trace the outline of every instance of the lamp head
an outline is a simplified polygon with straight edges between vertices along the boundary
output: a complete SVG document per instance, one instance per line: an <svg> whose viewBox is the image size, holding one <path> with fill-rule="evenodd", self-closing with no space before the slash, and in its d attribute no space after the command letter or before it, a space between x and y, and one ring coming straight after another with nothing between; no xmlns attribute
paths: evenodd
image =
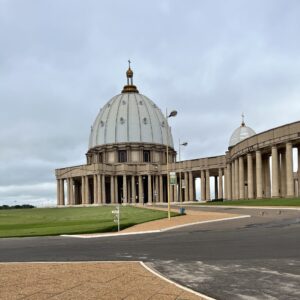
<svg viewBox="0 0 300 300"><path fill-rule="evenodd" d="M172 110L174 111L171 111L168 117L168 118L171 117L175 117L177 115L177 111L176 110Z"/></svg>

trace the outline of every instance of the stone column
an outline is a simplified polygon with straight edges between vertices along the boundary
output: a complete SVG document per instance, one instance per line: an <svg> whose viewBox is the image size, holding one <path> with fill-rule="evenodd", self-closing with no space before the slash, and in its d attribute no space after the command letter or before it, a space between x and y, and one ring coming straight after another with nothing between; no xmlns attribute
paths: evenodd
<svg viewBox="0 0 300 300"><path fill-rule="evenodd" d="M123 175L123 203L128 203L127 198L127 180L126 175Z"/></svg>
<svg viewBox="0 0 300 300"><path fill-rule="evenodd" d="M133 176L135 175L131 176L131 186L132 196L131 201L132 203L136 203L136 187L135 180L135 176Z"/></svg>
<svg viewBox="0 0 300 300"><path fill-rule="evenodd" d="M97 203L100 204L102 203L102 198L101 183L101 175L97 175Z"/></svg>
<svg viewBox="0 0 300 300"><path fill-rule="evenodd" d="M149 173L148 178L148 202L149 204L152 203L153 199L152 198L152 177Z"/></svg>
<svg viewBox="0 0 300 300"><path fill-rule="evenodd" d="M120 200L120 203L122 203L122 199L120 199L119 198L118 189L118 176L114 176L114 191L115 203L119 203L119 200ZM122 198L122 195L121 196Z"/></svg>
<svg viewBox="0 0 300 300"><path fill-rule="evenodd" d="M60 187L61 195L61 205L65 205L65 194L64 183L64 179L61 179L61 189Z"/></svg>
<svg viewBox="0 0 300 300"><path fill-rule="evenodd" d="M266 195L264 195L268 198L272 197L271 196L271 182L270 165L270 161L269 156L267 156L265 162L265 168L266 166L265 170L266 178L265 176L266 180L265 178L266 186Z"/></svg>
<svg viewBox="0 0 300 300"><path fill-rule="evenodd" d="M110 189L111 199L111 203L116 203L115 198L115 178L114 176L110 176Z"/></svg>
<svg viewBox="0 0 300 300"><path fill-rule="evenodd" d="M258 150L256 152L256 182L257 198L260 199L262 198L262 159L261 152L262 151Z"/></svg>
<svg viewBox="0 0 300 300"><path fill-rule="evenodd" d="M221 168L219 168L218 181L218 199L223 199L223 172Z"/></svg>
<svg viewBox="0 0 300 300"><path fill-rule="evenodd" d="M286 142L286 179L287 193L287 197L294 197L294 190L293 171L293 160L292 145L289 141L287 144Z"/></svg>
<svg viewBox="0 0 300 300"><path fill-rule="evenodd" d="M159 202L159 179L158 175L155 175L155 190L154 188L155 196L154 201L157 202Z"/></svg>
<svg viewBox="0 0 300 300"><path fill-rule="evenodd" d="M127 203L130 203L131 201L131 185L129 181L130 181L130 177L126 177L127 185Z"/></svg>
<svg viewBox="0 0 300 300"><path fill-rule="evenodd" d="M85 190L86 196L85 194L86 200L86 204L90 204L90 191L89 184L89 180L88 176L85 176Z"/></svg>
<svg viewBox="0 0 300 300"><path fill-rule="evenodd" d="M143 182L142 177L140 174L138 177L139 194L138 196L139 200L139 204L144 204L143 189Z"/></svg>
<svg viewBox="0 0 300 300"><path fill-rule="evenodd" d="M70 181L70 201L71 205L74 205L75 204L74 189L74 180L71 176Z"/></svg>
<svg viewBox="0 0 300 300"><path fill-rule="evenodd" d="M97 194L98 190L97 185L97 175L94 174L93 177L93 196L94 204L97 204L97 200L98 196Z"/></svg>
<svg viewBox="0 0 300 300"><path fill-rule="evenodd" d="M71 176L70 181L70 202L71 200L70 204L73 205L75 204L75 189L74 180Z"/></svg>
<svg viewBox="0 0 300 300"><path fill-rule="evenodd" d="M279 196L279 184L278 167L278 156L277 147L275 146L273 146L271 152L272 150L272 197L274 198L278 198Z"/></svg>
<svg viewBox="0 0 300 300"><path fill-rule="evenodd" d="M190 170L189 175L189 201L192 201L196 200L194 198L194 181L192 172Z"/></svg>
<svg viewBox="0 0 300 300"><path fill-rule="evenodd" d="M244 181L245 183L244 174L244 162L243 157L239 157L238 163L239 165L239 199L245 199L245 188Z"/></svg>
<svg viewBox="0 0 300 300"><path fill-rule="evenodd" d="M70 178L67 178L66 182L67 180L67 205L71 205L72 204L71 201L71 187Z"/></svg>
<svg viewBox="0 0 300 300"><path fill-rule="evenodd" d="M217 199L218 197L218 176L214 176L214 198Z"/></svg>
<svg viewBox="0 0 300 300"><path fill-rule="evenodd" d="M80 189L79 185L77 181L74 181L74 203L75 205L80 204Z"/></svg>
<svg viewBox="0 0 300 300"><path fill-rule="evenodd" d="M162 204L163 202L163 179L162 175L159 175L159 200Z"/></svg>
<svg viewBox="0 0 300 300"><path fill-rule="evenodd" d="M231 185L232 189L231 189L232 191L232 199L235 199L235 164L233 160L231 163L231 169L232 181L231 179L232 187Z"/></svg>
<svg viewBox="0 0 300 300"><path fill-rule="evenodd" d="M228 182L227 180L227 195L226 199L231 200L232 198L232 178L231 169L231 165L229 162L227 165Z"/></svg>
<svg viewBox="0 0 300 300"><path fill-rule="evenodd" d="M87 191L87 187L86 176L83 176L83 194L84 192L83 199L83 204L88 204Z"/></svg>
<svg viewBox="0 0 300 300"><path fill-rule="evenodd" d="M206 180L205 178L206 186L206 200L209 201L211 200L210 191L210 174L208 168L205 173L206 173Z"/></svg>
<svg viewBox="0 0 300 300"><path fill-rule="evenodd" d="M238 159L235 159L234 163L235 171L234 173L235 177L235 199L239 199L239 164Z"/></svg>
<svg viewBox="0 0 300 300"><path fill-rule="evenodd" d="M66 179L67 185L67 205L71 205L71 197L70 192L71 194L70 189L70 178L68 178Z"/></svg>
<svg viewBox="0 0 300 300"><path fill-rule="evenodd" d="M253 199L254 197L254 186L253 169L253 165L252 154L248 153L250 154L247 154L247 174L248 192L248 197L249 199Z"/></svg>
<svg viewBox="0 0 300 300"><path fill-rule="evenodd" d="M184 190L184 200L186 201L190 201L189 196L189 189L188 178L188 174L186 171L184 174L185 187Z"/></svg>
<svg viewBox="0 0 300 300"><path fill-rule="evenodd" d="M201 170L201 201L204 201L206 198L205 179L205 171L203 170Z"/></svg>
<svg viewBox="0 0 300 300"><path fill-rule="evenodd" d="M102 175L101 181L102 187L102 203L105 204L106 202L106 192L105 179L105 175Z"/></svg>
<svg viewBox="0 0 300 300"><path fill-rule="evenodd" d="M61 205L61 201L60 196L61 195L60 188L61 188L60 185L60 179L55 180L57 181L57 205Z"/></svg>
<svg viewBox="0 0 300 300"><path fill-rule="evenodd" d="M86 204L86 193L85 188L86 190L85 185L85 176L82 176L81 179L81 200L82 204Z"/></svg>
<svg viewBox="0 0 300 300"><path fill-rule="evenodd" d="M281 192L281 197L286 197L286 153L285 149L281 152L280 156L281 160L280 165L280 174Z"/></svg>
<svg viewBox="0 0 300 300"><path fill-rule="evenodd" d="M227 164L223 171L224 173L224 178L223 193L223 199L228 199L228 173Z"/></svg>

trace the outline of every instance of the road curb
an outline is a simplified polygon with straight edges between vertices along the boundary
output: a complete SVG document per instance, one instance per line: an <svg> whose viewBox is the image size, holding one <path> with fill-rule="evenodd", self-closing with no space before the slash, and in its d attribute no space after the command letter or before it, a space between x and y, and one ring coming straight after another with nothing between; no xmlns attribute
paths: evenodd
<svg viewBox="0 0 300 300"><path fill-rule="evenodd" d="M99 234L91 236L85 235L84 234L80 235L70 235L64 234L66 235L59 235L63 237L77 238L88 239L93 238L114 237L132 235L148 234L153 233L160 233L173 230L176 229L195 225L211 223L216 222L227 221L245 218L252 217L249 215L243 215L241 216L226 218L211 220L202 221L184 224L178 225L171 227L157 230L141 231L137 232L119 233Z"/></svg>
<svg viewBox="0 0 300 300"><path fill-rule="evenodd" d="M251 217L251 215L243 215L241 216L226 218L211 220L195 222L186 224L179 225L163 229L160 230L160 232L163 232L176 229L185 227L194 225L210 223L215 222L231 220L246 218Z"/></svg>
<svg viewBox="0 0 300 300"><path fill-rule="evenodd" d="M65 234L59 236L66 237L80 238L87 239L91 238L108 237L123 236L132 235L136 235L150 233L158 233L162 231L160 230L152 230L150 231L143 231L137 232L119 233L112 233L104 234L106 233L101 234L97 234L92 236L84 235L85 234L71 235Z"/></svg>
<svg viewBox="0 0 300 300"><path fill-rule="evenodd" d="M147 264L141 261L140 260L140 264L146 269L153 274L161 279L166 281L171 284L175 285L177 287L186 291L194 294L201 297L205 300L217 300L214 298L212 298L199 292L193 290L189 288L177 283L162 275L162 274L148 266Z"/></svg>

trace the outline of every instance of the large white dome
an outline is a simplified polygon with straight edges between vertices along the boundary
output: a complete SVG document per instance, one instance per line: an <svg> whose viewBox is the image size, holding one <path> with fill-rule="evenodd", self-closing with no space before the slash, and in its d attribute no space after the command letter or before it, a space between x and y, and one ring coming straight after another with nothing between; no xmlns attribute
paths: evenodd
<svg viewBox="0 0 300 300"><path fill-rule="evenodd" d="M235 145L243 140L252 136L256 134L254 130L251 128L246 126L244 122L245 121L243 121L240 127L237 128L233 133L230 138L229 143L229 147L231 147Z"/></svg>
<svg viewBox="0 0 300 300"><path fill-rule="evenodd" d="M89 149L101 145L119 143L146 143L168 145L173 148L173 141L170 127L168 127L166 119L161 111L152 100L141 94L139 94L135 86L128 84L124 88L121 94L117 95L107 102L100 111L91 129L89 144ZM169 132L169 139L168 136L168 130Z"/></svg>

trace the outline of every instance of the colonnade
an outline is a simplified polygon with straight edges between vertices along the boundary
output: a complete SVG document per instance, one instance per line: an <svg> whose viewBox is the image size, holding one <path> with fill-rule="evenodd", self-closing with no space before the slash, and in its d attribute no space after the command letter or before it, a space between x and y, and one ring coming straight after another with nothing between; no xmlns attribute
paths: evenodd
<svg viewBox="0 0 300 300"><path fill-rule="evenodd" d="M202 158L178 162L170 162L169 170L177 174L177 183L170 186L170 202L177 202L196 201L196 191L200 190L201 200L224 199L228 200L243 199L253 199L287 197L300 197L300 121L298 121L265 131L245 139L228 149L225 155ZM167 202L167 190L166 165L158 161L138 163L129 162L123 165L111 163L107 164L99 161L85 165L56 169L57 187L57 205L99 204L116 203L146 203ZM293 173L293 148L297 148L298 164L298 171ZM179 183L182 179L182 189L180 192ZM198 187L196 185L197 181L201 181ZM151 155L152 159L155 159L155 155ZM163 147L159 150L164 151Z"/></svg>
<svg viewBox="0 0 300 300"><path fill-rule="evenodd" d="M177 176L177 183L170 186L170 202L184 202L196 200L196 178L200 179L199 189L202 200L210 201L212 199L253 199L287 197L299 196L300 186L299 174L300 166L300 147L298 147L298 174L293 173L293 146L291 142L275 145L264 149L260 149L240 155L226 162L226 167L203 168L199 170L185 171L182 167L179 173L180 164L174 166ZM167 202L167 185L166 174L159 174L132 175L119 174L121 175L97 174L57 179L57 205L99 204L116 203L138 203L143 204L160 203ZM210 177L214 177L214 195L212 195ZM182 182L182 189L181 194L179 186L180 178Z"/></svg>
<svg viewBox="0 0 300 300"><path fill-rule="evenodd" d="M136 176L130 175L113 175L95 174L72 178L58 179L57 182L57 201L58 205L94 204L121 203L142 203L163 202L164 197L164 184L163 175L140 175ZM65 188L67 192L67 196L65 200Z"/></svg>
<svg viewBox="0 0 300 300"><path fill-rule="evenodd" d="M294 177L293 168L293 146L291 142L288 142L284 144L274 145L265 149L259 149L254 152L251 152L231 160L227 165L225 175L225 179L227 190L227 199L253 199L287 197L291 197L298 196L299 186L299 181L300 149L298 146L298 175Z"/></svg>
<svg viewBox="0 0 300 300"><path fill-rule="evenodd" d="M166 174L130 175L113 175L96 174L77 177L72 177L61 179L57 179L57 201L58 205L77 205L119 203L138 203L142 204L160 203L167 202L167 181ZM200 178L201 200L211 200L210 177L210 170L206 170L181 172L177 174L177 183L174 185L170 185L170 202L184 202L196 200L196 184L195 179ZM215 198L223 199L224 194L223 179L224 170L220 168L216 171L218 175L213 176L215 180ZM180 175L181 174L182 186L182 190L180 194Z"/></svg>

